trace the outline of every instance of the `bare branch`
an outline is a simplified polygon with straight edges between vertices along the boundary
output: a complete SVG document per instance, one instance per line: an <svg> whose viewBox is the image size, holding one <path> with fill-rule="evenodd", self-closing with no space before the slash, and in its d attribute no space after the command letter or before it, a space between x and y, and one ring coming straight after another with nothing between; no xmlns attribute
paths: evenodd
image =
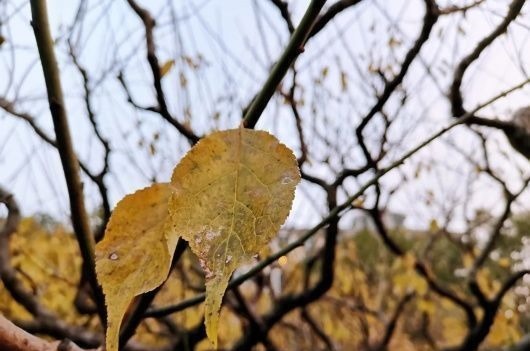
<svg viewBox="0 0 530 351"><path fill-rule="evenodd" d="M487 36L479 42L472 52L463 58L458 65L454 74L450 92L450 97L452 113L454 117L459 117L465 114L466 110L465 111L462 95L460 90L464 74L468 68L480 55L483 51L505 32L512 21L514 21L519 14L526 0L514 0L510 5L507 14L498 26Z"/></svg>
<svg viewBox="0 0 530 351"><path fill-rule="evenodd" d="M276 90L278 85L281 81L294 61L304 51L303 47L307 39L309 33L314 23L315 19L327 0L312 0L309 5L300 23L296 29L281 56L272 69L268 78L264 84L262 89L252 102L245 114L243 123L246 128L254 128L266 106Z"/></svg>
<svg viewBox="0 0 530 351"><path fill-rule="evenodd" d="M387 167L380 169L376 175L362 186L344 202L330 210L327 216L311 229L299 238L255 265L252 269L232 280L228 285L227 290L240 285L280 258L295 249L304 245L307 240L316 234L336 217L340 215L345 211L351 209L355 200L362 196L370 188L376 184L385 175L400 165L412 156L438 138L458 125L465 124L468 118L471 118L475 113L499 99L521 88L530 82L530 78L517 85L501 93L481 104L461 118L454 121L431 136L407 152ZM203 293L174 305L148 310L145 315L152 317L162 316L180 311L200 303L205 300L205 294Z"/></svg>
<svg viewBox="0 0 530 351"><path fill-rule="evenodd" d="M89 220L85 207L82 184L79 173L79 164L75 154L70 134L60 79L60 74L55 56L53 43L49 27L45 0L31 0L32 24L38 48L47 89L48 99L56 136L57 147L62 163L70 199L71 217L73 225L83 260L83 268L86 272L92 289L95 295L101 321L105 322L105 310L104 297L96 277L94 255L95 241L90 229Z"/></svg>
<svg viewBox="0 0 530 351"><path fill-rule="evenodd" d="M312 37L319 33L328 23L345 10L356 5L363 0L339 0L334 3L321 15L317 19L308 37Z"/></svg>
<svg viewBox="0 0 530 351"><path fill-rule="evenodd" d="M82 349L70 341L66 340L59 342L60 341L51 342L37 337L29 333L18 327L1 315L0 316L0 345L2 345L2 350L7 351L84 351L91 351L87 349ZM96 348L91 350L96 351Z"/></svg>
<svg viewBox="0 0 530 351"><path fill-rule="evenodd" d="M158 58L156 54L156 49L153 32L155 25L155 20L147 10L143 8L134 0L127 0L127 2L140 19L145 27L145 33L147 56L147 60L149 64L153 78L153 83L155 88L158 105L156 110L162 117L165 120L177 129L182 135L186 137L191 144L195 144L199 139L190 128L179 122L176 118L172 116L168 109L163 88L162 87L162 78Z"/></svg>

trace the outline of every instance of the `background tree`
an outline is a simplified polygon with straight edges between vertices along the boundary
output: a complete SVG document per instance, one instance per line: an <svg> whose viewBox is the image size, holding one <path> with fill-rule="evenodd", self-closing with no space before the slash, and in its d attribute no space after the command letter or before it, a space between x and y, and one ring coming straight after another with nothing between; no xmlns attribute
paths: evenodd
<svg viewBox="0 0 530 351"><path fill-rule="evenodd" d="M528 31L525 0L415 1L300 1L196 2L82 1L74 4L48 3L53 41L48 36L44 1L4 1L0 2L1 109L0 124L0 199L6 216L0 236L0 276L3 282L0 324L0 343L10 350L98 348L103 342L104 304L94 273L93 245L101 239L114 204L127 193L155 181L168 181L173 165L206 133L239 125L243 117L245 127L269 130L295 151L303 178L288 225L254 264L234 276L223 304L220 347L233 350L262 349L464 350L523 349L528 343L528 286L524 279L528 268L526 188L530 178L526 148L527 136L516 110L528 105ZM163 287L140 297L130 308L122 328L121 343L129 350L207 349L201 311L204 274L184 243L178 245L170 277ZM402 226L393 214L406 215Z"/></svg>

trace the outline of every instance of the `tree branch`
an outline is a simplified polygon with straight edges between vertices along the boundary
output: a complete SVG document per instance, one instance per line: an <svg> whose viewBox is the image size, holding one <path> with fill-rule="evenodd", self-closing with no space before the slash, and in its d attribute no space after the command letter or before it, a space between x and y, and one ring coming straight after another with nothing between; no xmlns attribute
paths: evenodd
<svg viewBox="0 0 530 351"><path fill-rule="evenodd" d="M463 105L463 98L460 90L464 74L468 68L493 41L499 37L505 32L512 21L517 17L526 1L524 0L514 0L510 5L507 14L498 26L487 36L479 42L472 52L462 59L458 65L455 71L450 92L451 109L454 117L460 117L466 113L466 111Z"/></svg>
<svg viewBox="0 0 530 351"><path fill-rule="evenodd" d="M332 4L322 15L318 17L308 37L312 37L319 33L325 26L339 14L348 8L356 5L363 0L339 0Z"/></svg>
<svg viewBox="0 0 530 351"><path fill-rule="evenodd" d="M0 314L0 343L3 351L92 351L87 349L82 349L70 341L68 340L51 342L40 338L33 335L16 326ZM97 349L91 349L94 351Z"/></svg>
<svg viewBox="0 0 530 351"><path fill-rule="evenodd" d="M105 318L105 312L104 297L96 277L94 257L95 241L90 229L89 220L85 207L82 184L79 173L79 164L73 148L68 122L60 79L60 74L55 56L53 43L48 22L48 17L45 0L31 0L32 24L38 48L48 95L48 99L56 136L57 146L63 167L70 200L71 218L83 261L83 268L86 272L97 303L99 315L104 324Z"/></svg>
<svg viewBox="0 0 530 351"><path fill-rule="evenodd" d="M156 110L162 117L165 120L177 129L180 133L186 137L191 144L195 144L199 139L199 137L193 133L191 129L181 123L174 117L170 114L166 101L164 91L162 87L162 78L158 58L156 54L156 46L155 46L153 30L156 24L154 19L148 11L140 6L135 0L127 0L127 2L140 19L145 27L145 35L147 55L147 60L150 67L153 78L153 83L155 88L158 105Z"/></svg>
<svg viewBox="0 0 530 351"><path fill-rule="evenodd" d="M300 23L292 35L290 40L278 61L273 67L269 76L264 84L262 89L252 102L243 119L243 123L246 128L254 128L262 113L276 90L277 87L297 57L303 52L303 48L314 22L326 0L312 0L309 5Z"/></svg>

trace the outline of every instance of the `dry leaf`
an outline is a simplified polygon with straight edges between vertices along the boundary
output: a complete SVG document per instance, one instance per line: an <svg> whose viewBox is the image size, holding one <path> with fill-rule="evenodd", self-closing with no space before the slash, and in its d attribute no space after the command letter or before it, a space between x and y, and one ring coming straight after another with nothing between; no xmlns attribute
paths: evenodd
<svg viewBox="0 0 530 351"><path fill-rule="evenodd" d="M165 76L171 70L175 63L175 60L168 60L161 66L160 67L160 74L161 78Z"/></svg>
<svg viewBox="0 0 530 351"><path fill-rule="evenodd" d="M168 244L166 234L167 204L171 192L170 188L167 184L155 184L123 198L115 208L107 226L104 239L96 245L96 271L106 297L107 313L106 351L118 351L119 329L125 312L134 297L154 289L163 283L168 274L177 239L175 235L171 235L172 240Z"/></svg>
<svg viewBox="0 0 530 351"><path fill-rule="evenodd" d="M208 338L217 347L217 329L221 302L231 275L241 264L248 261L264 247L277 232L289 214L294 196L294 190L300 179L299 169L293 152L267 132L240 128L231 130L216 132L202 139L182 160L174 170L171 182L174 192L170 199L169 206L171 221L174 231L187 240L193 252L199 257L206 276L205 322Z"/></svg>

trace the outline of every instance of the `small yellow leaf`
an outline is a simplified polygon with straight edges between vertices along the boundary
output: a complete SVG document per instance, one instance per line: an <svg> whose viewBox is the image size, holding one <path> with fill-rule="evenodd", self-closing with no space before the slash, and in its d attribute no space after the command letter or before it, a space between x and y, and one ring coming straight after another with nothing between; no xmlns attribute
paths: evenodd
<svg viewBox="0 0 530 351"><path fill-rule="evenodd" d="M167 205L171 190L168 184L155 184L123 198L115 208L107 226L104 239L96 245L96 270L106 298L107 313L106 351L118 351L119 329L125 312L134 297L154 289L163 283L168 274L177 239L177 235L166 236L168 212ZM166 240L171 237L170 242Z"/></svg>
<svg viewBox="0 0 530 351"><path fill-rule="evenodd" d="M435 313L436 309L436 304L431 300L425 299L427 298L423 298L418 300L417 305L418 310L424 312L432 317Z"/></svg>
<svg viewBox="0 0 530 351"><path fill-rule="evenodd" d="M340 74L341 88L343 92L347 91L348 87L348 75L343 71L341 71Z"/></svg>
<svg viewBox="0 0 530 351"><path fill-rule="evenodd" d="M471 268L473 266L475 259L470 253L465 253L462 257L463 267L467 269Z"/></svg>
<svg viewBox="0 0 530 351"><path fill-rule="evenodd" d="M510 259L506 257L503 257L498 260L498 265L502 268L510 268L511 264L511 263Z"/></svg>
<svg viewBox="0 0 530 351"><path fill-rule="evenodd" d="M362 208L365 202L365 197L361 196L359 197L353 201L353 206L358 208Z"/></svg>
<svg viewBox="0 0 530 351"><path fill-rule="evenodd" d="M161 66L160 67L160 76L163 77L171 70L175 63L175 60L168 60Z"/></svg>
<svg viewBox="0 0 530 351"><path fill-rule="evenodd" d="M174 192L169 201L169 209L172 225L176 232L189 242L191 249L199 258L206 276L205 322L208 337L215 347L217 346L217 329L222 299L231 275L238 266L248 261L264 247L277 232L289 214L293 199L296 185L301 179L296 159L292 151L267 132L240 128L210 134L195 145L174 170L171 182Z"/></svg>
<svg viewBox="0 0 530 351"><path fill-rule="evenodd" d="M440 227L437 220L432 218L429 224L429 232L432 233L436 233L440 231Z"/></svg>

